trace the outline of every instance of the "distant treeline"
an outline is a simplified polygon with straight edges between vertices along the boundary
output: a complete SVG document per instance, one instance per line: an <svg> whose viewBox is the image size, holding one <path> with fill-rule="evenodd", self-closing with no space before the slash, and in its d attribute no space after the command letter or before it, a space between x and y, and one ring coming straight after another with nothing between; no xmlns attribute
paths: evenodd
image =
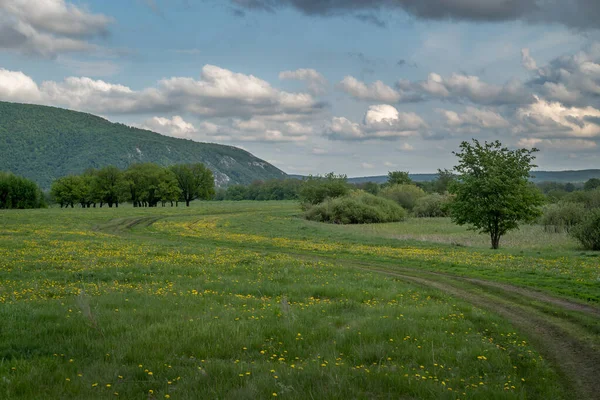
<svg viewBox="0 0 600 400"><path fill-rule="evenodd" d="M46 207L46 203L43 193L35 182L22 177L17 176L11 173L0 172L0 209L29 209Z"/></svg>
<svg viewBox="0 0 600 400"><path fill-rule="evenodd" d="M271 200L297 200L299 197L299 191L303 181L296 179L285 179L281 180L275 179L265 181L257 180L248 185L233 185L226 188L218 189L215 196L215 200L231 200L235 201L250 200L264 201Z"/></svg>
<svg viewBox="0 0 600 400"><path fill-rule="evenodd" d="M168 204L177 206L179 202L185 202L188 207L191 200L199 199L212 199L215 193L214 177L211 171L201 163L175 165L168 167L164 167L151 163L132 164L125 171L113 166L109 166L99 169L89 169L80 175L71 175L58 179L52 183L50 194L53 201L57 203L62 207L73 207L78 204L85 208L108 205L108 207L118 207L120 203L129 202L135 207L155 207L160 203L163 207Z"/></svg>
<svg viewBox="0 0 600 400"><path fill-rule="evenodd" d="M305 182L326 181L328 177L334 177L341 178L341 184L351 189L359 189L374 195L379 195L382 190L398 184L407 184L415 186L420 189L426 194L436 194L443 195L447 193L449 184L456 178L450 170L438 170L436 178L430 181L413 181L407 172L399 171L389 172L387 181L383 183L371 182L352 183L345 175L335 175L331 173L324 176L311 176L299 178L265 180L257 180L248 185L233 185L226 188L221 188L216 191L214 200L229 200L233 201L252 200L264 201L269 200L301 200L301 190ZM553 203L571 198L585 196L581 194L570 195L569 193L590 191L600 187L600 179L594 177L583 183L541 182L534 185L547 197L548 202Z"/></svg>
<svg viewBox="0 0 600 400"><path fill-rule="evenodd" d="M234 201L251 200L265 201L270 200L302 200L302 190L308 191L314 188L326 186L325 182L334 182L339 186L355 189L363 190L374 195L378 195L382 189L398 184L410 184L422 189L424 193L433 193L444 194L447 190L447 186L455 178L450 171L440 169L435 180L427 182L413 182L406 172L398 171L390 172L387 182L380 184L373 182L349 183L346 175L337 175L330 173L324 176L308 176L301 179L293 178L280 180L274 179L265 181L257 180L248 185L233 185L226 188L217 189L215 200L230 200Z"/></svg>

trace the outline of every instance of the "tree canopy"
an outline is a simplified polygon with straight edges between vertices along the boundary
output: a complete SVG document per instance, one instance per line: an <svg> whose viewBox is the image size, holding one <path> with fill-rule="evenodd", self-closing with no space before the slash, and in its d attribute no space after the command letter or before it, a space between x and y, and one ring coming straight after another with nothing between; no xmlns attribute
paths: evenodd
<svg viewBox="0 0 600 400"><path fill-rule="evenodd" d="M540 215L543 196L528 180L531 168L536 167L532 163L536 149L529 150L525 149L509 150L498 141L481 143L473 138L473 143L462 142L459 153L453 153L459 158L459 164L453 168L458 174L457 178L450 186L450 192L456 196L450 206L453 221L460 225L469 224L471 229L490 234L492 249L498 249L501 236L510 230L518 228L519 223L533 221Z"/></svg>
<svg viewBox="0 0 600 400"><path fill-rule="evenodd" d="M186 203L188 207L191 201L197 199L211 199L215 194L214 178L212 172L203 165L199 163L193 164L185 164L172 166L170 170L172 171L178 184L182 198Z"/></svg>
<svg viewBox="0 0 600 400"><path fill-rule="evenodd" d="M25 178L9 173L0 172L0 209L21 209L42 208L46 206L43 194L36 183Z"/></svg>

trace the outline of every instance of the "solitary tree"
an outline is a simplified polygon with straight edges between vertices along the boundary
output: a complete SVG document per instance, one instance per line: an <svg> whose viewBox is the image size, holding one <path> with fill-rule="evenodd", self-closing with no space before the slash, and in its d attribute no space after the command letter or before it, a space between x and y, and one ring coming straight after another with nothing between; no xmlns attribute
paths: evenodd
<svg viewBox="0 0 600 400"><path fill-rule="evenodd" d="M180 189L182 198L186 202L186 206L189 206L190 201L197 199L203 199L207 200L212 198L215 193L214 177L212 172L201 163L194 164L173 165L170 170L174 173Z"/></svg>
<svg viewBox="0 0 600 400"><path fill-rule="evenodd" d="M473 138L473 143L463 142L460 146L461 151L455 154L460 162L454 169L458 174L455 181L450 184L450 193L456 194L451 206L451 215L454 222L460 225L469 224L471 229L490 234L492 249L498 249L501 236L510 230L518 228L519 223L533 221L542 213L540 207L543 203L543 196L528 180L531 168L536 167L532 163L536 149L529 150L525 149L510 150L497 141L482 144Z"/></svg>

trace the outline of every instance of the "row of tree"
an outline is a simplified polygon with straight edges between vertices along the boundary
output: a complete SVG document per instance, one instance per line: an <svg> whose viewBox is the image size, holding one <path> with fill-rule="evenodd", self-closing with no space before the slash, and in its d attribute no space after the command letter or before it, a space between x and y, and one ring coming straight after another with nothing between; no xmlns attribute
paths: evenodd
<svg viewBox="0 0 600 400"><path fill-rule="evenodd" d="M46 204L43 193L35 182L15 175L10 173L0 172L0 209L24 209L41 208L46 207Z"/></svg>
<svg viewBox="0 0 600 400"><path fill-rule="evenodd" d="M50 193L54 201L62 207L72 207L76 204L80 204L84 208L108 205L108 207L118 207L120 203L128 201L135 207L156 207L160 202L163 207L168 203L177 206L180 201L188 206L193 199L212 199L215 193L214 177L211 171L201 163L175 165L168 167L164 167L151 163L133 164L124 171L111 165L97 170L89 169L80 175L72 175L60 178L53 182Z"/></svg>

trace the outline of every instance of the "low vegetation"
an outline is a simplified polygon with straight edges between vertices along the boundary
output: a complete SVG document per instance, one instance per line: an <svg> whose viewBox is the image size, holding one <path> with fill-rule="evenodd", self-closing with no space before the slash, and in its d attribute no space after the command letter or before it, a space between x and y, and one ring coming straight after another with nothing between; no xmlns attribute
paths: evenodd
<svg viewBox="0 0 600 400"><path fill-rule="evenodd" d="M357 224L378 223L395 222L403 220L406 216L405 210L393 201L364 192L357 191L341 197L329 198L319 204L313 206L308 209L305 214L306 218L313 221L334 223L339 224Z"/></svg>
<svg viewBox="0 0 600 400"><path fill-rule="evenodd" d="M600 250L600 207L587 213L579 224L575 225L570 232L586 249L593 250Z"/></svg>
<svg viewBox="0 0 600 400"><path fill-rule="evenodd" d="M440 229L455 229L477 241L479 236L442 218L424 218L420 224L406 223L346 226L316 223L298 218L296 202L193 202L190 208L55 209L5 213L0 242L0 394L10 399L73 398L183 399L188 398L372 398L401 397L425 399L540 398L565 399L592 387L596 375L585 373L595 351L572 352L552 347L544 334L543 311L527 308L529 318L500 318L485 297L473 298L468 283L446 284L453 275L533 288L544 294L598 304L598 261L575 252L556 251L537 235L529 235L544 255L523 248L508 235L509 248L492 253L483 242L471 248L413 240L421 235L411 228L439 235ZM566 325L573 336L560 338L563 346L597 340L599 320L547 303L547 312ZM509 300L513 310L524 306L512 299L518 295L495 288L484 292L498 304ZM573 373L588 383L571 387ZM556 363L554 355L580 357ZM527 319L536 321L536 331L528 331ZM393 239L402 232L414 238Z"/></svg>

